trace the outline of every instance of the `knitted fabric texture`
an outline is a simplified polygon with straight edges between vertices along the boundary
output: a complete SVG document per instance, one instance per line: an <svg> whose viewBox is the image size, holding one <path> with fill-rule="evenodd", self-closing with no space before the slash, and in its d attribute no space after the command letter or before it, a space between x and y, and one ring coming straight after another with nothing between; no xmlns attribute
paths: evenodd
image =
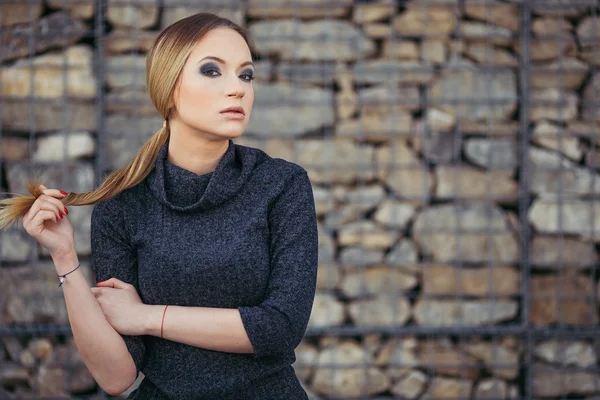
<svg viewBox="0 0 600 400"><path fill-rule="evenodd" d="M134 285L145 304L238 309L245 329L255 352L251 354L219 352L191 346L153 336L123 336L138 372L142 371L145 377L140 385L128 398L149 400L184 399L307 399L291 366L295 360L294 349L300 342L307 326L315 294L318 257L317 223L312 188L306 171L296 164L269 156L260 150L229 142L228 149L213 172L199 176L168 161L168 143L161 148L153 170L143 182L95 206L92 213L91 244L91 260L96 282L114 277Z"/></svg>

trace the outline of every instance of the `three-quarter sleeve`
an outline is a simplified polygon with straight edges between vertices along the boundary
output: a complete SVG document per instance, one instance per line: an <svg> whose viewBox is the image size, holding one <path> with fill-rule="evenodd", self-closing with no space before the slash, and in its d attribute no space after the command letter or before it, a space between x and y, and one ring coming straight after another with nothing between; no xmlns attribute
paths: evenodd
<svg viewBox="0 0 600 400"><path fill-rule="evenodd" d="M257 357L268 356L293 350L300 342L305 332L313 304L316 287L316 278L318 263L318 238L315 206L311 184L306 171L303 170L292 177L281 193L272 203L269 210L268 222L270 234L270 262L271 272L265 298L259 305L238 307L247 334Z"/></svg>
<svg viewBox="0 0 600 400"><path fill-rule="evenodd" d="M113 277L134 285L139 294L137 278L137 258L136 251L128 238L126 231L125 222L121 208L115 201L115 197L104 202L98 203L93 208L91 219L91 264L96 282L103 281ZM142 367L146 348L142 336L135 336L121 335L135 363L137 377Z"/></svg>

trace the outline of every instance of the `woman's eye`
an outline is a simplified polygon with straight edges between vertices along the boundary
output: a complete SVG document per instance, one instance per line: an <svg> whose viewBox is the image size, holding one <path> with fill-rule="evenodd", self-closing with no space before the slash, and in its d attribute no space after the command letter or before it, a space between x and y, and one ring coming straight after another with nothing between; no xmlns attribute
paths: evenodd
<svg viewBox="0 0 600 400"><path fill-rule="evenodd" d="M213 70L206 70L202 71L202 74L213 77L220 75L219 71L217 70L211 69Z"/></svg>
<svg viewBox="0 0 600 400"><path fill-rule="evenodd" d="M240 77L244 80L248 82L252 81L254 78L255 77L251 74L242 74Z"/></svg>

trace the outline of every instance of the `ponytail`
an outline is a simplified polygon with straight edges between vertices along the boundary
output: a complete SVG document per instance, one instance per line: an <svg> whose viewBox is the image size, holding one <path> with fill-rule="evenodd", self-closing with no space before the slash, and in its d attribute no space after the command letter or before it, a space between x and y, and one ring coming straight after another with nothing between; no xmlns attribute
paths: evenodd
<svg viewBox="0 0 600 400"><path fill-rule="evenodd" d="M161 147L168 141L170 132L167 121L142 147L132 161L125 166L112 172L96 190L80 194L72 192L60 200L66 206L72 205L76 206L89 205L106 200L129 188L134 186L143 181L152 170ZM0 200L0 230L9 227L25 216L35 201L42 193L38 178L28 182L28 190L31 196L18 195L10 198Z"/></svg>

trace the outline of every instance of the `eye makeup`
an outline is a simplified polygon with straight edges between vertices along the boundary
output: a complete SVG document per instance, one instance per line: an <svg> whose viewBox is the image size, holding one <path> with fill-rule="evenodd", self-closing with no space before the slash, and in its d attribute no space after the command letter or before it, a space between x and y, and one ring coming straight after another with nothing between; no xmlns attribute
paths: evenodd
<svg viewBox="0 0 600 400"><path fill-rule="evenodd" d="M220 71L217 65L213 63L208 63L200 66L200 73L208 77L217 77L221 75ZM251 69L246 69L238 76L243 80L247 82L251 82L254 78L254 71Z"/></svg>

